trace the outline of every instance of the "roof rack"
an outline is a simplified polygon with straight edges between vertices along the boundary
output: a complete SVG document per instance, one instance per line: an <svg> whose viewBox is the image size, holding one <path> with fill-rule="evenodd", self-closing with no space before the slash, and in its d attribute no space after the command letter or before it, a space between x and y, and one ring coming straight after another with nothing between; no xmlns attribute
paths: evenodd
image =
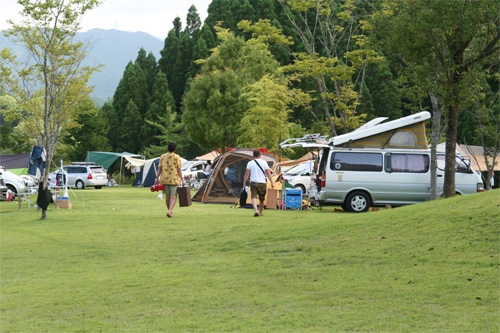
<svg viewBox="0 0 500 333"><path fill-rule="evenodd" d="M72 162L72 165L95 165L95 162Z"/></svg>

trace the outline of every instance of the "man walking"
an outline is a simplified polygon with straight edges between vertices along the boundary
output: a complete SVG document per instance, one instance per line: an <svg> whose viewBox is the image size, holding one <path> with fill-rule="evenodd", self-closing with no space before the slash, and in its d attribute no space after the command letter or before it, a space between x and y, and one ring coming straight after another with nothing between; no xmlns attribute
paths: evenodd
<svg viewBox="0 0 500 333"><path fill-rule="evenodd" d="M270 181L273 188L274 188L274 182L273 182L270 169L267 163L260 158L261 154L259 149L255 149L253 152L254 160L248 162L244 179L243 185L245 186L249 178L250 180L250 185L252 205L254 209L254 217L262 216L262 212L267 189L266 182L266 175ZM257 201L257 197L260 202L260 206L258 206Z"/></svg>
<svg viewBox="0 0 500 333"><path fill-rule="evenodd" d="M168 144L168 153L161 155L158 169L155 181L155 185L159 183L163 184L164 188L163 192L166 196L167 217L171 218L173 215L172 211L176 203L177 195L177 189L180 183L184 186L185 182L183 178L181 169L182 163L179 155L175 154L177 144L174 141Z"/></svg>

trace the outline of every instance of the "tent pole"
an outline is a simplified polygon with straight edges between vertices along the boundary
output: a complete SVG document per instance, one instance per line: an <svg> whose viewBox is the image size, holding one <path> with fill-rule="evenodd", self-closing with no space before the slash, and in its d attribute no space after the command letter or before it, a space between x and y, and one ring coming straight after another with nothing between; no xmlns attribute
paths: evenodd
<svg viewBox="0 0 500 333"><path fill-rule="evenodd" d="M120 169L119 174L119 184L121 184L122 178L122 171L123 157L121 157Z"/></svg>

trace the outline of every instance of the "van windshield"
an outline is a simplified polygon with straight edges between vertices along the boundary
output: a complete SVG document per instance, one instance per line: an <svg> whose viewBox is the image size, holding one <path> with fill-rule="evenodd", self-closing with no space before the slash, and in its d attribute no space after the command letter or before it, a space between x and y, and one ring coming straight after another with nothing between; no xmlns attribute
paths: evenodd
<svg viewBox="0 0 500 333"><path fill-rule="evenodd" d="M461 173L467 173L470 171L469 170L468 166L460 156L456 156L455 167L456 172ZM445 169L445 155L443 154L438 154L437 157L437 165L438 169L444 171Z"/></svg>

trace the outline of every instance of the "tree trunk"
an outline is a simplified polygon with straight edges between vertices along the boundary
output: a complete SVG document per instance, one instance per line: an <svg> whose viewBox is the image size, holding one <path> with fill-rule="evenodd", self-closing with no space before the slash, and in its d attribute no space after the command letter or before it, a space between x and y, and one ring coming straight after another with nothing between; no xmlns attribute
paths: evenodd
<svg viewBox="0 0 500 333"><path fill-rule="evenodd" d="M458 120L459 102L455 100L453 105L448 106L447 111L447 119L446 142L445 169L445 174L443 194L446 197L451 197L455 196L456 192L455 188L456 150L457 134Z"/></svg>
<svg viewBox="0 0 500 333"><path fill-rule="evenodd" d="M437 183L437 146L440 134L441 124L442 109L439 109L437 98L431 93L430 96L432 104L433 112L433 118L431 138L431 182L430 180L431 188L431 200L434 200L438 198Z"/></svg>

